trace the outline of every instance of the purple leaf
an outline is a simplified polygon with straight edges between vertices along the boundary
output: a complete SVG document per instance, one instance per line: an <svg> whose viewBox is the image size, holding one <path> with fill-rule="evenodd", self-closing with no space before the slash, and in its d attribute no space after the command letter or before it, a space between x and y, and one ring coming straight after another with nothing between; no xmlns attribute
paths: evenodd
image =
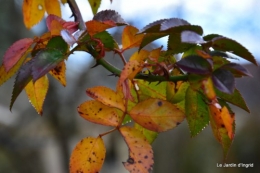
<svg viewBox="0 0 260 173"><path fill-rule="evenodd" d="M22 66L18 72L17 76L16 77L14 86L13 90L12 95L10 106L10 110L11 110L14 103L16 99L24 88L32 79L31 73L32 69L33 59L32 59Z"/></svg>
<svg viewBox="0 0 260 173"><path fill-rule="evenodd" d="M47 73L51 70L55 68L65 57L62 52L56 49L45 49L36 54L33 60L32 71L33 80L35 81L46 74Z"/></svg>
<svg viewBox="0 0 260 173"><path fill-rule="evenodd" d="M116 11L112 10L103 10L105 11L101 11L96 14L93 18L93 20L96 20L101 22L108 21L112 21L116 23L118 25L127 25L127 24L124 20Z"/></svg>
<svg viewBox="0 0 260 173"><path fill-rule="evenodd" d="M182 19L176 18L171 18L166 20L161 23L160 31L164 31L174 27L185 25L190 25L190 23Z"/></svg>
<svg viewBox="0 0 260 173"><path fill-rule="evenodd" d="M203 75L211 73L212 69L212 67L210 63L205 59L199 56L195 55L191 55L182 59L175 64L183 70L190 73L199 74L203 74Z"/></svg>
<svg viewBox="0 0 260 173"><path fill-rule="evenodd" d="M241 65L240 64L232 63L228 63L230 64L226 64L221 67L221 68L226 69L232 72L233 74L233 75L241 77L239 76L246 76L253 77L251 73L245 68Z"/></svg>
<svg viewBox="0 0 260 173"><path fill-rule="evenodd" d="M231 72L225 69L219 68L213 72L212 79L215 87L221 91L225 93L232 94L234 92L235 86L235 81L234 77Z"/></svg>

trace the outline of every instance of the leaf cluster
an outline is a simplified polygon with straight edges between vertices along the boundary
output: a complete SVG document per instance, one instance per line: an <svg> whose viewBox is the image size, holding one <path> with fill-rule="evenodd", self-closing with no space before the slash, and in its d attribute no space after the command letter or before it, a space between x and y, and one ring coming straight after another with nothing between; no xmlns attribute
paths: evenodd
<svg viewBox="0 0 260 173"><path fill-rule="evenodd" d="M191 138L200 133L209 123L217 140L221 144L225 159L234 137L235 131L235 113L230 109L230 103L250 112L243 98L235 86L235 77L252 76L247 69L240 65L231 61L235 55L257 65L255 58L246 48L239 43L229 38L217 34L203 35L203 30L201 26L193 25L186 21L178 18L162 19L149 24L140 30L126 23L118 13L112 10L97 12L100 2L89 0L94 16L92 20L84 22L74 0L68 1L76 21L63 21L56 5L51 8L51 2L45 1L26 0L23 5L24 23L29 28L40 21L42 17L42 11L46 10L49 14L45 22L49 31L41 36L33 38L25 38L17 41L6 51L0 70L0 85L16 74L10 107L11 109L16 99L24 88L31 103L39 114L43 113L42 107L48 90L48 73L56 79L64 86L66 85L65 73L66 69L66 61L74 51L86 51L96 60L96 65L101 65L118 78L115 91L102 85L86 89L86 94L93 99L85 102L78 106L78 113L83 119L94 123L113 127L110 131L100 134L96 137L86 137L78 143L72 153L70 161L70 172L99 172L105 159L106 149L102 137L115 131L119 131L129 148L129 158L122 164L131 172L151 172L154 163L153 152L151 145L159 133L175 128L186 119L189 125ZM109 50L117 54L124 65L123 69L118 69L105 60L104 56ZM151 50L146 50L145 46L164 36L168 36L167 47L165 51L161 47ZM118 44L106 30L115 27L123 26L122 39L122 45ZM133 48L138 48L126 62L124 52ZM181 59L177 61L176 54L181 54Z"/></svg>

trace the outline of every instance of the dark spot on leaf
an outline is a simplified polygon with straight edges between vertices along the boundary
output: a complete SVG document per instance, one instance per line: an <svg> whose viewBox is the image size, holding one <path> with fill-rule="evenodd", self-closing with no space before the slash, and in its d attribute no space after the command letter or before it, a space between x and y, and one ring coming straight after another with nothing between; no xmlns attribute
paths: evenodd
<svg viewBox="0 0 260 173"><path fill-rule="evenodd" d="M129 157L127 161L129 164L134 164L134 159L130 157Z"/></svg>
<svg viewBox="0 0 260 173"><path fill-rule="evenodd" d="M149 157L146 155L145 154L144 159L147 159Z"/></svg>
<svg viewBox="0 0 260 173"><path fill-rule="evenodd" d="M223 124L221 124L221 127L224 128L226 126Z"/></svg>
<svg viewBox="0 0 260 173"><path fill-rule="evenodd" d="M175 124L178 125L182 123L178 122Z"/></svg>
<svg viewBox="0 0 260 173"><path fill-rule="evenodd" d="M160 101L158 101L157 104L158 106L162 106L162 102Z"/></svg>
<svg viewBox="0 0 260 173"><path fill-rule="evenodd" d="M138 163L142 163L141 159L140 161L139 159Z"/></svg>

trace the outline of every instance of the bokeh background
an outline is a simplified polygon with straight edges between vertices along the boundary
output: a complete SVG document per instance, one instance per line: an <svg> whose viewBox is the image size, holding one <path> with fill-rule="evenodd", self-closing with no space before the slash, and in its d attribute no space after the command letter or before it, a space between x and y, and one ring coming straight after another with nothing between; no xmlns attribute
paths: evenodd
<svg viewBox="0 0 260 173"><path fill-rule="evenodd" d="M108 77L109 73L100 67L90 68L94 63L92 58L86 53L77 53L67 61L67 86L63 87L54 79L50 77L50 86L44 106L43 116L39 116L29 102L24 92L20 95L14 105L11 113L9 107L14 79L10 80L0 87L0 173L67 173L70 154L75 145L83 138L89 136L95 136L111 128L90 123L82 119L77 112L77 106L89 98L85 94L85 89L93 86L102 85L114 88L117 79L113 77ZM222 148L213 137L210 127L206 127L197 137L190 138L187 122L182 123L178 128L160 134L153 144L155 158L154 173L192 172L209 173L256 173L260 172L260 80L260 69L242 60L238 63L243 63L248 70L253 74L253 78L241 78L236 81L237 88L241 91L251 111L250 114L238 108L233 107L236 114L236 135L227 159L227 163L253 163L253 168L220 168L216 166L223 162ZM242 0L238 1L232 0L163 0L159 1L155 0L146 1L134 0L113 0L112 4L107 0L103 0L100 10L113 9L119 12L125 20L138 28L142 28L147 24L159 19L175 17L182 18L193 24L203 26L204 34L217 33L229 37L241 43L251 51L259 63L260 59L260 23L259 19L260 13L260 0ZM44 21L29 31L24 27L21 9L22 0L0 0L0 59L11 44L22 38L40 35L47 30ZM128 149L117 132L104 137L107 152L105 164L101 173L127 173L121 162L128 158ZM77 0L85 20L89 20L93 17L87 0ZM107 54L107 59L119 67L123 66L116 55ZM68 20L73 20L69 9L66 4L62 8L63 16ZM167 37L153 43L149 48L155 48L162 45L166 48ZM109 30L120 43L120 34L122 28ZM128 57L134 52L128 51L125 56Z"/></svg>

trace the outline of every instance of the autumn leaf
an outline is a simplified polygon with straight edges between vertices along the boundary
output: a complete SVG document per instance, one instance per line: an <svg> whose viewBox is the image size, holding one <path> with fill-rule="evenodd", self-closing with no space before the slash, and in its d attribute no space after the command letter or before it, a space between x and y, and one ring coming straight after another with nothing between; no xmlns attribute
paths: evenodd
<svg viewBox="0 0 260 173"><path fill-rule="evenodd" d="M130 110L129 114L135 122L144 127L147 129L158 132L161 132L166 131L175 127L181 123L184 119L185 117L183 112L179 110L179 108L173 104L164 100L163 100L151 98L140 102Z"/></svg>
<svg viewBox="0 0 260 173"><path fill-rule="evenodd" d="M220 143L222 146L224 154L224 158L226 158L227 155L230 147L232 143L234 136L235 125L234 118L234 114L229 113L229 111L226 106L222 107L217 103L214 103L209 105L210 111L211 112L210 119L212 130L215 137Z"/></svg>
<svg viewBox="0 0 260 173"><path fill-rule="evenodd" d="M25 90L29 100L37 112L38 114L42 115L43 111L43 104L48 90L49 84L49 82L47 77L46 75L42 77L34 83L33 84L32 80L26 85Z"/></svg>
<svg viewBox="0 0 260 173"><path fill-rule="evenodd" d="M132 26L129 25L125 27L122 34L122 49L124 50L129 49L134 47L138 47L142 41L142 40L144 36L144 34L138 34L137 36L137 34L139 30L136 28Z"/></svg>
<svg viewBox="0 0 260 173"><path fill-rule="evenodd" d="M66 86L66 65L64 61L61 62L53 69L48 72L56 79L64 86Z"/></svg>
<svg viewBox="0 0 260 173"><path fill-rule="evenodd" d="M26 27L30 29L33 26L40 22L44 16L45 10L45 4L44 0L24 0L23 3L23 11L24 23Z"/></svg>
<svg viewBox="0 0 260 173"><path fill-rule="evenodd" d="M129 61L136 60L139 62L141 62L148 58L149 54L150 53L146 50L141 50L137 52L136 52L130 57Z"/></svg>
<svg viewBox="0 0 260 173"><path fill-rule="evenodd" d="M129 150L129 157L126 162L123 162L123 164L128 171L132 173L149 173L152 169L154 163L153 156L153 151L151 146L143 134L138 130L134 128L130 127L121 127L119 130L124 139L128 146Z"/></svg>
<svg viewBox="0 0 260 173"><path fill-rule="evenodd" d="M132 80L136 75L139 71L140 72L143 67L143 62L138 62L137 60L133 60L128 62L127 63L124 67L120 75L119 83L123 83L124 81L128 79Z"/></svg>
<svg viewBox="0 0 260 173"><path fill-rule="evenodd" d="M70 159L70 173L96 173L100 171L104 162L106 151L104 143L102 138L100 137L95 138L91 137L87 137L87 138L82 139L76 146L72 152Z"/></svg>
<svg viewBox="0 0 260 173"><path fill-rule="evenodd" d="M3 62L6 72L8 72L20 59L24 57L23 55L26 55L26 53L30 47L33 43L33 39L29 38L25 38L17 41L13 44L8 49L5 53L4 57L3 58Z"/></svg>
<svg viewBox="0 0 260 173"><path fill-rule="evenodd" d="M112 10L104 10L106 11L102 11L96 14L91 21L87 21L85 24L87 28L87 30L89 35L92 36L98 33L106 30L107 29L117 26L126 25L125 21L124 21L118 13Z"/></svg>
<svg viewBox="0 0 260 173"><path fill-rule="evenodd" d="M125 111L125 108L124 101L121 95L117 93L109 88L102 86L98 86L96 87L90 88L86 90L87 95L96 100L102 103L107 106L117 108L123 111Z"/></svg>
<svg viewBox="0 0 260 173"><path fill-rule="evenodd" d="M122 121L123 114L124 113L116 108L107 106L98 101L94 100L90 100L92 101L87 101L81 104L78 108L78 112L80 115L80 116L89 121L95 123L110 126L118 126L121 121Z"/></svg>
<svg viewBox="0 0 260 173"><path fill-rule="evenodd" d="M46 20L46 24L48 29L52 34L53 35L60 35L61 30L63 29L67 30L70 34L72 34L78 30L78 22L68 21L63 20L63 19L58 16L51 14L47 16Z"/></svg>
<svg viewBox="0 0 260 173"><path fill-rule="evenodd" d="M61 11L60 4L58 0L43 0L45 1L45 5L46 11L48 14L51 14L61 17Z"/></svg>

